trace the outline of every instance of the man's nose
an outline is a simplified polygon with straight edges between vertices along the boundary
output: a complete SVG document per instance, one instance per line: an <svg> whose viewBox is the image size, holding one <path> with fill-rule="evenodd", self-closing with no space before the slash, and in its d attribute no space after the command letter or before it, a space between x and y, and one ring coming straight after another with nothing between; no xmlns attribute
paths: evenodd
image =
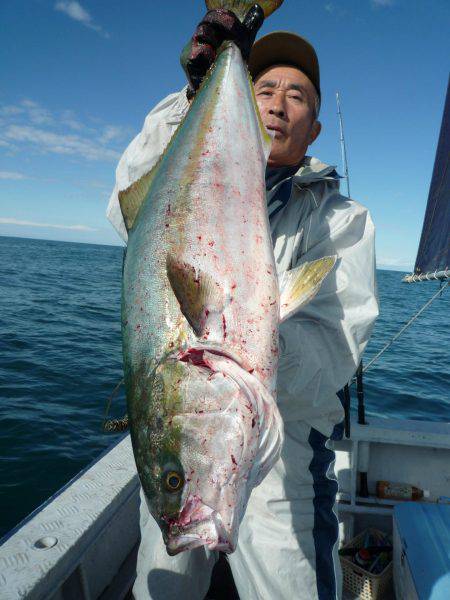
<svg viewBox="0 0 450 600"><path fill-rule="evenodd" d="M274 95L272 104L269 110L269 114L272 114L278 116L279 118L283 118L286 114L285 104L284 102L284 98L283 98L279 96L275 96Z"/></svg>

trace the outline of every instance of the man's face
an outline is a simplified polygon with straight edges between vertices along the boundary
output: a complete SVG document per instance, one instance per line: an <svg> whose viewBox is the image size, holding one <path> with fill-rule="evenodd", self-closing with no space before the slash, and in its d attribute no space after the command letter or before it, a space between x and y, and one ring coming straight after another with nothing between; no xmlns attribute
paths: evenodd
<svg viewBox="0 0 450 600"><path fill-rule="evenodd" d="M309 145L316 139L320 132L321 125L315 118L315 101L316 95L314 87L308 77L295 67L284 65L275 65L265 70L256 77L254 84L256 99L264 125L275 134L268 163L272 167L291 166L299 163L303 158Z"/></svg>

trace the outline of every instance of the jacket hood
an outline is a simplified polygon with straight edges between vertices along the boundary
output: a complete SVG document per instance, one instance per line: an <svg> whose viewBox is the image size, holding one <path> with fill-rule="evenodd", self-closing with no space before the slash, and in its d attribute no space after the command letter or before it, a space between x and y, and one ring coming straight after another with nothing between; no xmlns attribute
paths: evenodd
<svg viewBox="0 0 450 600"><path fill-rule="evenodd" d="M336 166L325 164L315 157L305 156L301 166L294 176L294 182L303 185L325 180L330 181L334 181L338 187L341 178L336 171Z"/></svg>

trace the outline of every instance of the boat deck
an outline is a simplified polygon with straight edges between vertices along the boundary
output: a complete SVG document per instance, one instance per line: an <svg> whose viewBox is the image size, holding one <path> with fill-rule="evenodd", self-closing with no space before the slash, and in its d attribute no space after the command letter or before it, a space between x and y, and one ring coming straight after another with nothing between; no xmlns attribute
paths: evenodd
<svg viewBox="0 0 450 600"><path fill-rule="evenodd" d="M134 579L139 535L139 483L134 463L129 436L124 437L9 534L0 547L0 597L4 600L17 600L25 597L29 600L65 600L70 597L79 600L119 600L129 598ZM450 477L450 424L371 419L369 426L352 423L351 438L335 442L336 460L335 469L339 483L338 506L341 544L370 526L391 534L394 506L400 502L377 499L375 495L376 480L405 481L430 491L429 502L434 503L449 495ZM208 596L209 600L238 599L226 559L221 559L216 567ZM359 474L367 470L369 496L364 497L359 494Z"/></svg>

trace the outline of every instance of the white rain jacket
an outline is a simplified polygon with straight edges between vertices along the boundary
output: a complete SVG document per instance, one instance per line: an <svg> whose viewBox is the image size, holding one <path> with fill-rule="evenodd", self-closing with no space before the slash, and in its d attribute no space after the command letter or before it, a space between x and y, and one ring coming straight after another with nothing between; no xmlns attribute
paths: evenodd
<svg viewBox="0 0 450 600"><path fill-rule="evenodd" d="M356 370L378 313L375 275L374 227L367 208L339 194L339 180L333 173L335 169L307 156L303 165L294 177L291 195L286 205L270 219L275 258L279 274L303 263L330 255L337 255L336 267L325 280L315 298L280 326L280 360L278 372L278 405L284 421L303 421L327 436L331 435L334 425L343 419L343 410L336 393L350 380ZM189 108L184 89L165 98L147 115L143 129L130 144L119 161L116 173L116 183L107 208L107 216L123 240L128 240L118 201L118 192L125 189L152 168L159 158ZM268 193L268 203L272 198L281 182Z"/></svg>

